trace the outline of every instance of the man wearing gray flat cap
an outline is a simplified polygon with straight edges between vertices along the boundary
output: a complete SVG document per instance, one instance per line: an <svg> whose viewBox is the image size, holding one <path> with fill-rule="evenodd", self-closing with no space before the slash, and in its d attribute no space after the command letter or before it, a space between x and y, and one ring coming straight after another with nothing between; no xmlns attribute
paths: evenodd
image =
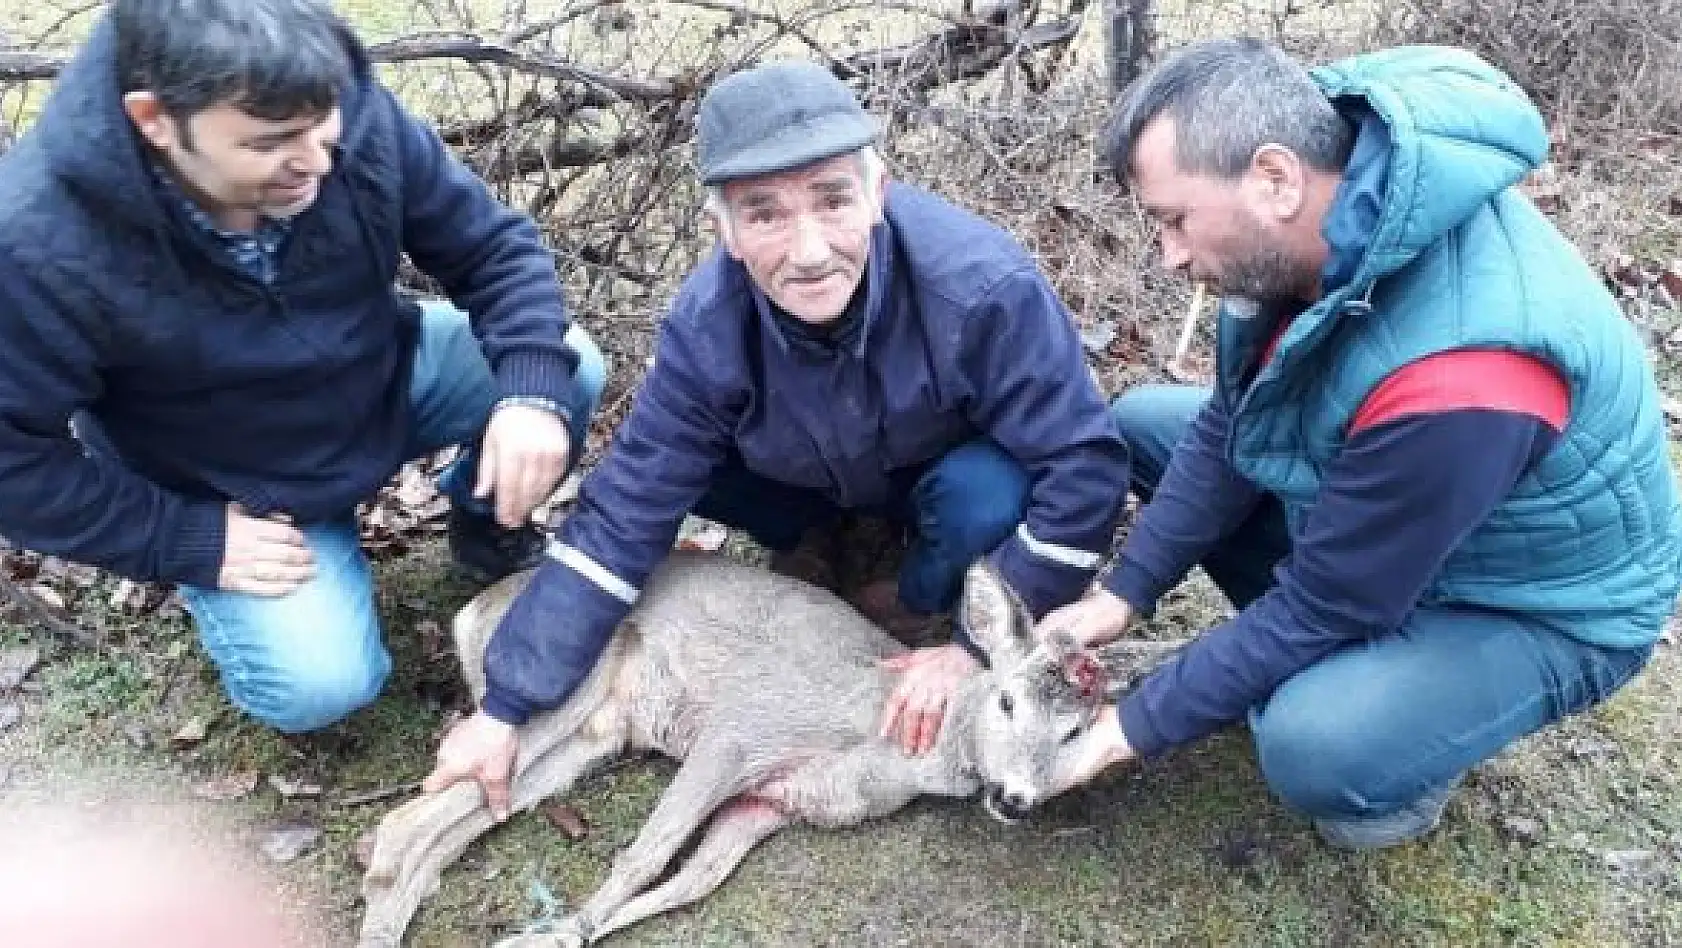
<svg viewBox="0 0 1682 948"><path fill-rule="evenodd" d="M1071 318L1028 254L1004 231L927 193L888 181L874 147L878 127L845 84L817 65L783 61L734 74L711 87L698 112L699 168L722 247L684 282L662 327L655 362L603 463L584 481L578 506L549 543L549 557L497 629L486 654L487 691L482 708L445 738L428 790L471 778L482 783L496 813L507 811L507 779L517 748L514 727L537 711L559 705L582 682L690 511L746 531L788 563L847 512L881 515L905 525L915 536L897 581L855 602L878 622L951 610L969 563L986 556L1036 616L1079 597L1111 544L1128 457L1087 366ZM914 754L932 747L951 691L978 665L960 631L954 644L914 650L894 661L902 675L882 714L882 729Z"/></svg>

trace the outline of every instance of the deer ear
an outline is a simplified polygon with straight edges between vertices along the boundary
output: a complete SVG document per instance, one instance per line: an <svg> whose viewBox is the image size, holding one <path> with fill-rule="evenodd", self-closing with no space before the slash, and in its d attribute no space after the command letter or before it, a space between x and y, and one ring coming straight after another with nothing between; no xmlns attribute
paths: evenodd
<svg viewBox="0 0 1682 948"><path fill-rule="evenodd" d="M1091 652L1078 648L1062 655L1059 663L1063 676L1075 691L1083 703L1095 705L1101 702L1108 692L1109 676L1107 669Z"/></svg>
<svg viewBox="0 0 1682 948"><path fill-rule="evenodd" d="M996 570L983 559L972 564L967 571L959 616L963 629L972 643L987 655L989 666L997 667L1015 662L1028 652L1031 638L1032 621L1025 607Z"/></svg>

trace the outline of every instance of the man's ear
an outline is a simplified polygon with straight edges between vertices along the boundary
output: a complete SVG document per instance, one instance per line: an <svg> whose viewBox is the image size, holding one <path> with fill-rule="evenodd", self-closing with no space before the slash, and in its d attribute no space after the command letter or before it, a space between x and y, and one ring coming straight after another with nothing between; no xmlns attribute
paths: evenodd
<svg viewBox="0 0 1682 948"><path fill-rule="evenodd" d="M178 137L175 122L165 111L154 93L147 91L130 91L123 96L123 108L140 135L154 147L163 150L174 144Z"/></svg>
<svg viewBox="0 0 1682 948"><path fill-rule="evenodd" d="M718 202L709 202L706 208L706 212L711 219L715 229L726 252L732 259L740 261L741 257L735 242L735 238L727 207L718 206Z"/></svg>
<svg viewBox="0 0 1682 948"><path fill-rule="evenodd" d="M1284 146L1270 143L1260 146L1253 155L1245 177L1253 202L1272 219L1283 221L1293 219L1303 208L1307 199L1307 169L1299 156Z"/></svg>
<svg viewBox="0 0 1682 948"><path fill-rule="evenodd" d="M884 170L878 177L875 193L872 197L874 202L873 223L881 223L885 217L885 205L886 193L891 184L891 180Z"/></svg>

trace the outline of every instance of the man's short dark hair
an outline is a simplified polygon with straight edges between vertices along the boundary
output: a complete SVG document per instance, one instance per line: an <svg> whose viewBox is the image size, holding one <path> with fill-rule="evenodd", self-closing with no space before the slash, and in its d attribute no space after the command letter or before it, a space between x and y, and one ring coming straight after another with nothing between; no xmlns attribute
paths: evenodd
<svg viewBox="0 0 1682 948"><path fill-rule="evenodd" d="M1173 120L1176 131L1175 159L1180 171L1233 180L1247 169L1257 149L1269 143L1285 146L1318 171L1342 170L1353 146L1354 132L1315 84L1305 68L1277 47L1255 38L1203 40L1178 50L1137 81L1124 98L1103 135L1103 153L1118 181L1130 176L1134 148L1140 132L1160 114Z"/></svg>
<svg viewBox="0 0 1682 948"><path fill-rule="evenodd" d="M260 119L277 120L329 113L352 78L361 47L342 19L323 0L112 0L111 13L116 39L116 67L122 92L148 91L156 95L164 111L180 122L216 105L228 104Z"/></svg>

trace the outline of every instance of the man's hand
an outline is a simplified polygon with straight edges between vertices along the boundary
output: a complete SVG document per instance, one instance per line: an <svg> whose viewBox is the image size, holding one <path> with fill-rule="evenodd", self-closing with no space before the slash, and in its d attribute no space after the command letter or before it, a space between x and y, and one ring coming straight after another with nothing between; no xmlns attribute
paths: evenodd
<svg viewBox="0 0 1682 948"><path fill-rule="evenodd" d="M1120 724L1117 705L1108 702L1102 709L1098 719L1082 738L1081 756L1075 770L1075 780L1071 786L1083 785L1114 764L1133 759L1135 755Z"/></svg>
<svg viewBox="0 0 1682 948"><path fill-rule="evenodd" d="M1036 625L1035 636L1042 640L1054 632L1067 632L1081 647L1090 647L1107 643L1120 636L1132 617L1132 607L1127 601L1104 590L1099 590L1094 594L1050 612Z"/></svg>
<svg viewBox="0 0 1682 948"><path fill-rule="evenodd" d="M267 597L277 597L290 594L315 576L313 555L303 534L283 515L277 514L265 519L253 518L235 503L226 508L225 546L217 584L219 589Z"/></svg>
<svg viewBox="0 0 1682 948"><path fill-rule="evenodd" d="M947 705L962 681L977 670L979 663L959 644L920 649L886 659L883 666L902 675L885 705L879 734L884 738L896 736L907 755L922 755L933 747L939 734Z"/></svg>
<svg viewBox="0 0 1682 948"><path fill-rule="evenodd" d="M474 496L481 499L494 496L497 522L510 529L523 525L533 510L551 494L566 470L571 450L570 437L565 422L559 415L541 408L524 405L506 405L495 410L487 427L480 454Z"/></svg>
<svg viewBox="0 0 1682 948"><path fill-rule="evenodd" d="M510 806L510 781L518 750L518 736L514 727L479 711L459 723L446 735L439 749L435 768L422 784L422 791L429 794L439 792L465 779L475 780L480 786L494 818L500 823L508 817Z"/></svg>

